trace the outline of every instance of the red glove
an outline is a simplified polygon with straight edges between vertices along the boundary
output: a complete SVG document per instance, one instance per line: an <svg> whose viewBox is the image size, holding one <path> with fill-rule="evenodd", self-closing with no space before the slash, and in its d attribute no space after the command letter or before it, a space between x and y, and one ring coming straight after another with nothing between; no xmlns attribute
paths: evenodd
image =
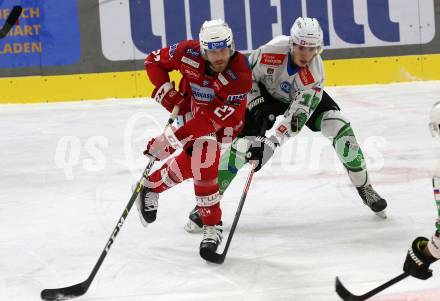
<svg viewBox="0 0 440 301"><path fill-rule="evenodd" d="M171 112L175 105L179 106L181 112L186 111L189 107L190 102L188 97L186 98L179 92L175 90L173 85L169 82L165 82L162 86L155 88L152 95L155 100L159 103L163 105L167 110Z"/></svg>
<svg viewBox="0 0 440 301"><path fill-rule="evenodd" d="M148 143L146 149L143 154L151 158L155 158L157 160L163 160L167 158L175 152L176 148L183 147L181 142L175 136L172 128L168 127L167 128L164 133L156 137L151 139Z"/></svg>

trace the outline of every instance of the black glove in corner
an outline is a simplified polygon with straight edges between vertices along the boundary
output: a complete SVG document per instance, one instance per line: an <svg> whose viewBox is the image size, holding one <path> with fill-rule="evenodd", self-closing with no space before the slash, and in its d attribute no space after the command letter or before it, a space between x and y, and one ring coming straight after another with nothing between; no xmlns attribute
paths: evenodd
<svg viewBox="0 0 440 301"><path fill-rule="evenodd" d="M421 280L425 280L432 277L432 271L428 266L437 260L433 257L423 253L423 249L427 247L428 239L424 237L418 237L413 241L412 245L408 251L404 265L403 270L410 275Z"/></svg>

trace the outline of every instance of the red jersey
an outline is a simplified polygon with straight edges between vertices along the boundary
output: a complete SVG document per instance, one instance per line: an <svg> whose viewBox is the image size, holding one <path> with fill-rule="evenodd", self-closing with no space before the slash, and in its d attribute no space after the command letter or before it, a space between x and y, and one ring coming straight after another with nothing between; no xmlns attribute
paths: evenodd
<svg viewBox="0 0 440 301"><path fill-rule="evenodd" d="M187 40L155 51L149 54L145 60L145 68L152 83L157 87L170 80L168 73L173 70L179 70L183 77L179 85L180 92L184 94L189 102L193 118L174 133L180 141L190 138L190 140L213 133L217 135L217 141L221 141L226 136L233 139L244 125L244 116L247 100L247 94L252 88L252 73L246 57L237 51L231 56L226 70L220 73L215 73L207 66L207 62L201 55L199 42L194 40ZM170 112L173 108L167 108ZM187 112L179 112L183 115Z"/></svg>

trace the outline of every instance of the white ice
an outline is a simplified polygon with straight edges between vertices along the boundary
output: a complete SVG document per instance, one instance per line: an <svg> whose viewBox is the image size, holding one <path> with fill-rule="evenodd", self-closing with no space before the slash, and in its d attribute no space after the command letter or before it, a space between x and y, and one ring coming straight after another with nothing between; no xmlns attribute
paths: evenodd
<svg viewBox="0 0 440 301"><path fill-rule="evenodd" d="M89 290L80 300L132 301L137 300L278 300L319 301L339 300L334 290L334 276L339 275L346 286L356 294L361 294L400 274L407 249L414 238L420 235L429 236L433 233L436 210L432 192L431 178L440 149L440 143L431 138L427 124L430 106L440 99L440 82L415 82L402 84L327 88L349 119L367 156L372 184L388 201L388 220L380 220L364 205L349 181L328 141L307 129L278 153L271 164L255 175L225 263L219 266L205 263L197 254L201 235L186 233L183 228L189 211L195 203L191 182L186 182L162 194L157 222L144 229L134 207L127 220ZM131 195L131 186L138 178L147 160L140 155L148 138L159 133L168 116L163 109L152 101L138 99L25 105L0 105L0 300L38 300L41 289L73 285L87 278ZM380 296L439 289L440 264L432 264L435 276L425 282L412 278L404 280L383 292ZM248 170L244 167L223 198L222 205L227 236Z"/></svg>

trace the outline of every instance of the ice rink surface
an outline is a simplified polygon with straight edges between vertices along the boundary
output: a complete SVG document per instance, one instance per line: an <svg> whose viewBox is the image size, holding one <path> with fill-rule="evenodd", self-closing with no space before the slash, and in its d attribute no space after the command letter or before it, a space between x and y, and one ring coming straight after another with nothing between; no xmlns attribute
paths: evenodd
<svg viewBox="0 0 440 301"><path fill-rule="evenodd" d="M218 300L273 300L324 301L339 300L334 290L334 276L339 275L346 286L356 294L361 294L400 274L407 249L416 236L433 234L436 212L431 183L432 173L440 156L440 142L432 139L427 125L430 106L440 99L440 82L415 82L403 84L326 88L348 118L366 155L373 186L388 202L388 220L382 220L371 213L350 183L329 142L318 133L305 129L298 137L279 150L272 162L255 175L225 263L220 266L208 264L198 256L201 234L187 234L183 228L189 211L195 204L192 182L185 182L161 195L157 222L146 228L142 226L134 207L87 294L77 300L135 301ZM151 101L137 99L26 105L0 105L0 300L38 300L41 289L73 285L87 278L131 195L131 185L136 182L147 161L141 153L149 137L160 133L168 115L160 106ZM382 293L376 300L424 300L421 296L433 295L432 300L440 300L440 263L433 266L435 276L428 280L406 279ZM226 225L225 238L232 222L249 167L242 169L222 200L223 218Z"/></svg>

